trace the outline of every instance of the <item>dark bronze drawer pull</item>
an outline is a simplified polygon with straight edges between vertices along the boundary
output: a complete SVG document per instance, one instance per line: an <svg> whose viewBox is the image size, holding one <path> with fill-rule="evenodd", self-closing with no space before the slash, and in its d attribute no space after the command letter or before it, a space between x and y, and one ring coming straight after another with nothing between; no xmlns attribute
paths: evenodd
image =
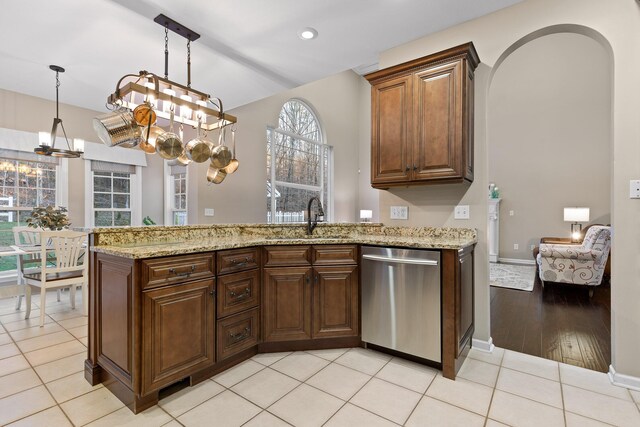
<svg viewBox="0 0 640 427"><path fill-rule="evenodd" d="M175 268L171 268L169 269L169 273L173 274L179 277L186 277L193 273L196 269L196 265L191 265L190 271L178 272Z"/></svg>
<svg viewBox="0 0 640 427"><path fill-rule="evenodd" d="M237 299L242 299L251 296L251 291L249 287L245 288L244 292L240 294L236 294L236 292L232 290L229 292L230 297Z"/></svg>
<svg viewBox="0 0 640 427"><path fill-rule="evenodd" d="M248 265L250 263L255 263L255 260L252 258L246 257L243 259L232 259L228 262L233 265L237 267L240 267Z"/></svg>
<svg viewBox="0 0 640 427"><path fill-rule="evenodd" d="M245 327L243 331L244 332L236 333L238 334L234 334L230 331L229 336L232 342L235 343L247 338L251 335L251 330L249 327Z"/></svg>

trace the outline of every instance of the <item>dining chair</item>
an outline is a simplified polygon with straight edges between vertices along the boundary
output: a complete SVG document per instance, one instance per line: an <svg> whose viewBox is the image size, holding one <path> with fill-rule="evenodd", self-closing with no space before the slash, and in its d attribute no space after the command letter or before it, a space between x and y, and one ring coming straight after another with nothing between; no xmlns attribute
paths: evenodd
<svg viewBox="0 0 640 427"><path fill-rule="evenodd" d="M40 255L41 265L39 271L28 271L23 274L23 278L26 285L26 319L30 317L32 287L40 287L40 327L44 326L46 297L46 290L53 289L70 288L69 294L71 307L75 309L76 286L82 286L83 311L86 316L88 310L87 296L88 278L87 259L84 255L86 250L87 238L87 233L63 230L64 231L42 231L40 235L42 244ZM55 260L47 257L47 253L54 254Z"/></svg>
<svg viewBox="0 0 640 427"><path fill-rule="evenodd" d="M21 246L25 245L30 246L40 245L40 234L41 230L26 226L17 226L12 228L14 236L14 241L16 246ZM31 254L19 255L17 257L17 284L22 286L23 282L22 276L24 273L25 268L32 268L39 269L41 264L40 253L29 253ZM23 295L21 294L17 297L16 306L16 310L20 310ZM57 300L59 303L61 296L61 292L59 288L57 291Z"/></svg>

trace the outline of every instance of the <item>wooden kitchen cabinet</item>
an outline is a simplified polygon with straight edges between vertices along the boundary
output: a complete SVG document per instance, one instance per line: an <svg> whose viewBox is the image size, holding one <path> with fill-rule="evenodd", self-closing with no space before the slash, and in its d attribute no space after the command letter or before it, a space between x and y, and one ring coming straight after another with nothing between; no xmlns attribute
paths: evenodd
<svg viewBox="0 0 640 427"><path fill-rule="evenodd" d="M274 267L264 269L263 278L264 293L263 306L264 341L283 341L311 339L311 283L312 269L308 267Z"/></svg>
<svg viewBox="0 0 640 427"><path fill-rule="evenodd" d="M358 265L345 265L341 266L314 266L313 324L313 338L344 336L357 336L359 332L359 304L358 281Z"/></svg>
<svg viewBox="0 0 640 427"><path fill-rule="evenodd" d="M442 250L442 262L443 266L442 277L443 337L443 362L442 366L443 374L446 378L454 379L458 371L464 362L472 344L473 334L475 330L474 321L474 305L475 301L474 290L474 247L470 246L459 250Z"/></svg>
<svg viewBox="0 0 640 427"><path fill-rule="evenodd" d="M144 350L142 360L142 391L143 395L173 383L198 371L212 366L215 362L215 329L214 325L215 315L215 284L213 279L199 281L165 287L143 292L142 297L142 345Z"/></svg>
<svg viewBox="0 0 640 427"><path fill-rule="evenodd" d="M217 362L227 360L249 349L256 348L261 339L260 312L261 299L260 248L247 248L227 250L217 252L217 265L218 269L217 288Z"/></svg>
<svg viewBox="0 0 640 427"><path fill-rule="evenodd" d="M374 188L450 182L473 181L473 134L474 70L480 62L472 42L434 54L366 75L372 86L372 122L371 183Z"/></svg>
<svg viewBox="0 0 640 427"><path fill-rule="evenodd" d="M314 340L325 338L358 337L359 331L359 283L357 262L358 250L356 245L320 245L311 247L300 246L282 247L265 247L265 262L271 259L278 265L282 265L288 259L292 261L292 266L266 267L263 273L264 294L263 303L263 320L264 342L272 342ZM298 266L306 259L310 266Z"/></svg>

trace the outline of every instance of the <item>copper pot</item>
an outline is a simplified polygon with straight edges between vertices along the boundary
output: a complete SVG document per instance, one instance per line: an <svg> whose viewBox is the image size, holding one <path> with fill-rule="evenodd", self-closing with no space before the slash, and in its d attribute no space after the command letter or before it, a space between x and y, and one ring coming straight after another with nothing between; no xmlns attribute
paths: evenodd
<svg viewBox="0 0 640 427"><path fill-rule="evenodd" d="M181 137L173 132L173 128L174 110L172 109L171 111L169 131L163 133L156 138L156 152L163 158L169 160L177 159L184 151Z"/></svg>
<svg viewBox="0 0 640 427"><path fill-rule="evenodd" d="M188 142L185 146L185 157L191 161L198 163L202 163L207 161L211 157L212 149L212 143L208 141L202 136L200 131L201 127L200 121L198 121L197 136L193 139Z"/></svg>
<svg viewBox="0 0 640 427"><path fill-rule="evenodd" d="M153 125L156 122L157 116L150 103L144 102L136 107L133 111L133 115L138 125L143 126Z"/></svg>
<svg viewBox="0 0 640 427"><path fill-rule="evenodd" d="M156 153L156 140L164 131L163 129L157 126L152 126L150 127L144 127L142 134L142 141L139 146L141 150L148 154L152 154Z"/></svg>
<svg viewBox="0 0 640 427"><path fill-rule="evenodd" d="M218 145L211 149L211 164L214 168L218 169L222 169L226 167L230 162L232 158L232 154L228 147L223 145L225 134L225 129L223 126L220 130Z"/></svg>
<svg viewBox="0 0 640 427"><path fill-rule="evenodd" d="M223 182L227 175L227 174L223 169L219 169L214 167L211 163L207 171L207 181L208 181L215 184L219 184Z"/></svg>
<svg viewBox="0 0 640 427"><path fill-rule="evenodd" d="M232 129L232 138L233 152L233 156L231 160L227 166L224 169L227 174L231 174L235 172L238 168L239 166L239 162L236 157L235 135L235 130Z"/></svg>

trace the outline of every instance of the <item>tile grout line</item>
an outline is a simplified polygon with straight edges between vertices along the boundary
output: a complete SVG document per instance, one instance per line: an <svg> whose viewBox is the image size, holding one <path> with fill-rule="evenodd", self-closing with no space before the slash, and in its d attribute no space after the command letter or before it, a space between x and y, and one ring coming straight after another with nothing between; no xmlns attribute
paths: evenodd
<svg viewBox="0 0 640 427"><path fill-rule="evenodd" d="M46 385L42 378L35 369L35 368L31 363L25 356L21 349L18 346L21 355L26 361L29 364L30 368L38 378L41 383L38 387L42 385L53 401L55 405L44 409L41 411L36 412L12 421L13 423L26 418L54 407L58 407L65 417L70 423L71 425L75 425L73 423L66 413L61 407ZM17 347L16 341L10 336L11 339L16 347ZM3 324L3 328L6 329Z"/></svg>
<svg viewBox="0 0 640 427"><path fill-rule="evenodd" d="M26 358L26 352L25 354L19 346L18 348L17 342L10 333L9 336L20 352L21 356L26 360L30 367L41 382L41 384L50 396L55 403L55 406L59 408L59 409L70 423L71 425L75 425L71 420L67 414L55 398L49 389L49 388L40 375L36 370L34 365L30 362L28 358ZM87 348L79 339L69 332L67 328L59 323L59 321L48 315L47 315L45 310L45 316L48 316L52 321L54 323L61 327L61 328L75 338L73 339L81 343L81 345L85 347L85 352ZM28 417L44 411L54 407L54 405L50 407L21 418L12 422L15 422ZM61 403L65 403L67 402L88 394L96 390L92 390L87 392ZM60 360L66 357L74 356L76 354L67 356L60 359L53 360L49 362L36 366L41 366L46 364ZM67 320L84 316L84 314L80 314L82 315L71 317L72 318L62 319L63 320ZM55 381L59 379L68 377L68 376L76 374L77 372L67 376L59 378L55 380L49 381L51 382ZM7 333L9 332L4 325L5 324L1 324ZM61 343L58 344L65 344L63 343L74 341L72 340ZM27 328L17 329L20 330L29 329ZM53 347L51 346L43 347L44 348ZM95 420L102 418L101 416ZM77 311L77 308L72 309ZM32 351L37 351L41 349L39 349ZM111 411L107 416L112 413ZM22 320L28 320L27 318ZM32 387L29 389L36 388ZM44 336L49 334L44 334ZM58 345L57 343L53 345ZM13 395L18 394L14 393ZM122 409L118 408L117 410ZM23 310L19 310L20 312ZM92 422L96 420L90 421ZM76 353L81 354L83 353Z"/></svg>

